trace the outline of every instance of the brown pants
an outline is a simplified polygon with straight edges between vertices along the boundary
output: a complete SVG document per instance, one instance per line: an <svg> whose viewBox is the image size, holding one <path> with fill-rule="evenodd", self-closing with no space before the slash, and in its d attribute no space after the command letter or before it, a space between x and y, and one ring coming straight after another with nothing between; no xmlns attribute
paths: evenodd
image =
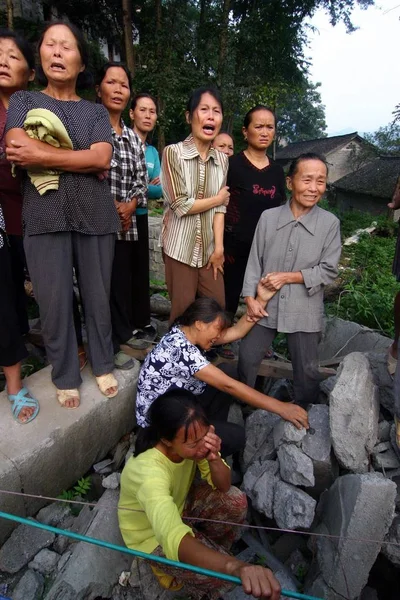
<svg viewBox="0 0 400 600"><path fill-rule="evenodd" d="M163 254L165 266L165 273L167 288L171 302L170 325L185 311L188 306L193 303L196 297L207 297L214 298L224 309L225 305L225 298L224 283L222 274L218 272L217 280L214 280L213 271L211 267L208 271L206 266L198 268L187 265Z"/></svg>

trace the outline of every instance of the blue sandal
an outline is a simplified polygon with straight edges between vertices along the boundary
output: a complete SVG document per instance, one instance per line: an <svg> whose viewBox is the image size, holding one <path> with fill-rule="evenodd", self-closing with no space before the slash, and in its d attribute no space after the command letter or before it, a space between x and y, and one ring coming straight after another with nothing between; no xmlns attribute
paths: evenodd
<svg viewBox="0 0 400 600"><path fill-rule="evenodd" d="M8 398L13 404L12 409L12 413L13 417L18 423L22 424L26 424L34 420L39 412L39 404L37 400L29 396L29 392L27 388L23 387L16 395L8 394L6 388L6 391ZM23 421L19 420L20 411L26 408L34 408L34 412L27 420Z"/></svg>

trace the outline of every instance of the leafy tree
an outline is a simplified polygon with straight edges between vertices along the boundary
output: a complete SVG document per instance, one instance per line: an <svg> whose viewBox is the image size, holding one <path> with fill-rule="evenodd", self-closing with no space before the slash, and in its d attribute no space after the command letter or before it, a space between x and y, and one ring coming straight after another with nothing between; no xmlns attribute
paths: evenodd
<svg viewBox="0 0 400 600"><path fill-rule="evenodd" d="M381 154L391 156L400 156L400 123L392 123L388 125L380 128L376 132L364 134L364 138L376 147Z"/></svg>
<svg viewBox="0 0 400 600"><path fill-rule="evenodd" d="M328 136L326 133L325 108L321 100L321 96L318 90L320 83L314 84L305 78L299 87L282 99L281 105L277 108L279 122L278 135L278 140L285 140L287 143L319 138Z"/></svg>

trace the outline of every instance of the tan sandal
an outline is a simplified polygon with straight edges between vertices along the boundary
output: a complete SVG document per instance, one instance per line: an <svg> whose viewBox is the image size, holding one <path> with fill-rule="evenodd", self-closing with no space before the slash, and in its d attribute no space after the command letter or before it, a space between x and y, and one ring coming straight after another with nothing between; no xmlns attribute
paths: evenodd
<svg viewBox="0 0 400 600"><path fill-rule="evenodd" d="M118 382L112 373L109 373L95 378L100 390L102 394L109 398L115 397L118 393ZM111 393L107 393L108 389L115 387L117 388L116 392Z"/></svg>
<svg viewBox="0 0 400 600"><path fill-rule="evenodd" d="M63 408L70 410L74 410L80 406L80 395L78 389L57 389L57 397L58 401ZM66 406L66 402L76 398L78 398L79 402L77 406Z"/></svg>

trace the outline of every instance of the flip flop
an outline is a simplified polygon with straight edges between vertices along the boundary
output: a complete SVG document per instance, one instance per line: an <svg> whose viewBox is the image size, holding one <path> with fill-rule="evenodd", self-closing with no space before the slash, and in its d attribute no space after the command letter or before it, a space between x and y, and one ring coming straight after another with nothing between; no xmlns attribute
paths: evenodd
<svg viewBox="0 0 400 600"><path fill-rule="evenodd" d="M78 389L57 389L57 397L58 401L62 407L68 410L73 410L77 409L80 405L80 395ZM74 398L78 398L79 402L78 406L66 406L67 401Z"/></svg>
<svg viewBox="0 0 400 600"><path fill-rule="evenodd" d="M23 387L16 395L8 394L7 389L6 391L9 401L13 403L12 410L12 414L14 419L20 424L26 424L34 420L39 412L40 407L38 402L35 398L31 397L29 392L27 388ZM26 408L34 408L34 412L27 420L23 421L19 420L20 411Z"/></svg>
<svg viewBox="0 0 400 600"><path fill-rule="evenodd" d="M118 383L116 379L112 373L109 373L104 375L96 377L96 381L100 390L102 394L109 398L113 398L118 394ZM117 389L114 393L107 393L108 390L113 387L116 387Z"/></svg>

